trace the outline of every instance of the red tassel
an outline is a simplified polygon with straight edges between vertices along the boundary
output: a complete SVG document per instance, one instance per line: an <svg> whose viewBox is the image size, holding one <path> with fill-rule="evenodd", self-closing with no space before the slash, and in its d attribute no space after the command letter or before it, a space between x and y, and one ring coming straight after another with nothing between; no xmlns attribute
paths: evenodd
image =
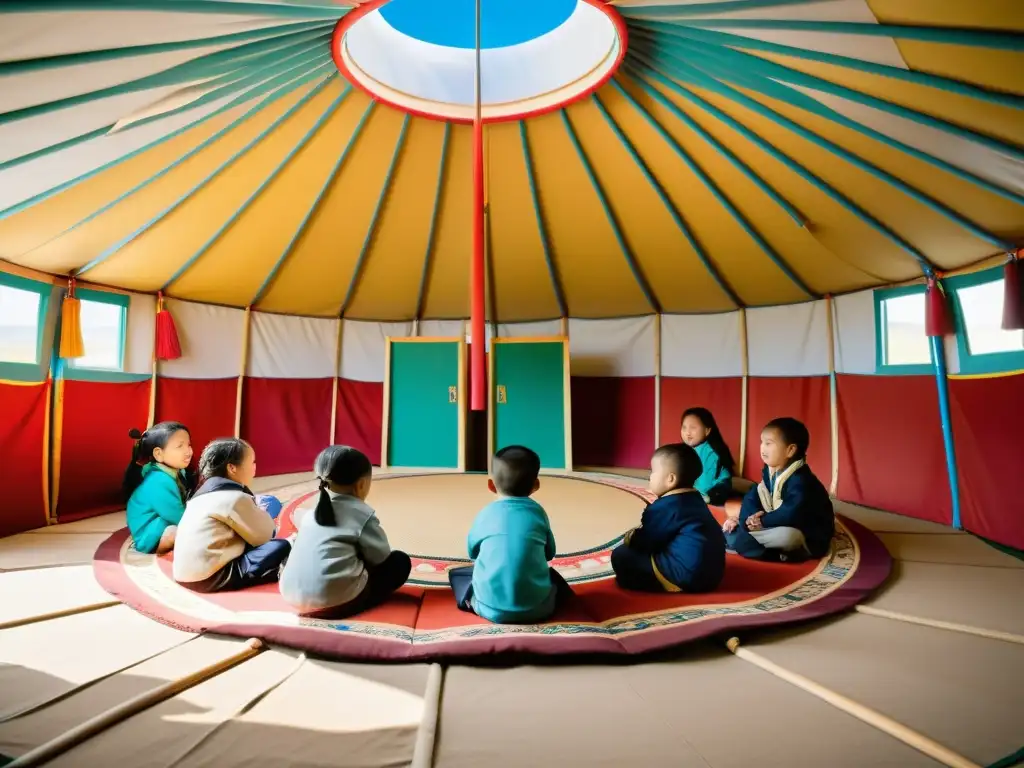
<svg viewBox="0 0 1024 768"><path fill-rule="evenodd" d="M1021 266L1019 256L1007 262L1004 267L1004 299L1002 325L1003 330L1015 330L1024 329L1024 282L1021 278Z"/></svg>
<svg viewBox="0 0 1024 768"><path fill-rule="evenodd" d="M162 292L158 296L158 308L156 321L155 355L158 360L170 360L177 359L182 356L179 339L173 319L169 311L164 308Z"/></svg>
<svg viewBox="0 0 1024 768"><path fill-rule="evenodd" d="M954 330L948 302L945 292L941 284L935 277L928 278L926 297L926 310L925 329L927 337L942 337L953 334Z"/></svg>

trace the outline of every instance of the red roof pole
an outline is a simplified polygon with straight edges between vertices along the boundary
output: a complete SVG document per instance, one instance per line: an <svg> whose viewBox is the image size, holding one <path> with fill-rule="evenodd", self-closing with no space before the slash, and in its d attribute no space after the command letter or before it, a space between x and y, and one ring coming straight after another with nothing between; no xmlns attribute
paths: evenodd
<svg viewBox="0 0 1024 768"><path fill-rule="evenodd" d="M486 402L485 379L485 317L484 190L483 142L481 110L481 0L476 0L475 7L476 22L475 113L473 128L473 245L471 267L471 408L475 411L484 411Z"/></svg>

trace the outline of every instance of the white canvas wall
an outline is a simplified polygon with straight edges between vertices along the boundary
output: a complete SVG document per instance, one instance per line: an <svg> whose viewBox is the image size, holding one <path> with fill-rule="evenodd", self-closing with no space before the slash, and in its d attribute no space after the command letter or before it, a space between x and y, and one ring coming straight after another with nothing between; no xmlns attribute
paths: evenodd
<svg viewBox="0 0 1024 768"><path fill-rule="evenodd" d="M344 379L371 382L380 382L384 381L385 365L385 339L408 337L412 335L412 322L394 323L367 322L344 320L339 376Z"/></svg>
<svg viewBox="0 0 1024 768"><path fill-rule="evenodd" d="M268 313L252 312L250 316L250 343L246 375L259 378L283 378L300 379L333 378L335 373L338 327L339 320L331 319L288 316Z"/></svg>
<svg viewBox="0 0 1024 768"><path fill-rule="evenodd" d="M670 377L708 378L741 376L743 371L740 318L740 312L697 315L663 315L661 321L661 374Z"/></svg>
<svg viewBox="0 0 1024 768"><path fill-rule="evenodd" d="M752 376L811 376L828 374L828 336L826 302L822 300L786 306L747 309L748 373Z"/></svg>
<svg viewBox="0 0 1024 768"><path fill-rule="evenodd" d="M124 369L125 373L147 374L152 372L152 368L155 338L155 324L156 298L150 295L140 294L130 294L126 327Z"/></svg>
<svg viewBox="0 0 1024 768"><path fill-rule="evenodd" d="M596 377L637 377L654 375L654 316L605 320L585 320L569 319L570 365L572 375Z"/></svg>
<svg viewBox="0 0 1024 768"><path fill-rule="evenodd" d="M165 306L171 313L176 326L182 350L182 357L177 360L160 362L159 371L161 376L176 378L205 379L234 378L240 374L245 314L243 310L170 299L165 299Z"/></svg>

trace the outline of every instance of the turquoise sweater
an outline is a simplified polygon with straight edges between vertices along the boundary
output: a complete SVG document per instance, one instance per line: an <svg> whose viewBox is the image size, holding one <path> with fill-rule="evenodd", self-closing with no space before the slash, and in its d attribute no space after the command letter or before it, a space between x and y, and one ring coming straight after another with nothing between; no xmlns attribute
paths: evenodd
<svg viewBox="0 0 1024 768"><path fill-rule="evenodd" d="M475 562L472 582L474 607L477 614L494 623L530 622L544 619L552 606L553 588L547 562L555 556L555 542L546 512L535 500L519 497L498 499L481 510L474 522L468 536L469 555Z"/></svg>
<svg viewBox="0 0 1024 768"><path fill-rule="evenodd" d="M694 448L701 460L703 469L702 473L694 484L694 488L707 498L710 504L720 504L724 502L731 489L731 473L729 468L723 466L718 455L708 442L704 441Z"/></svg>
<svg viewBox="0 0 1024 768"><path fill-rule="evenodd" d="M133 492L127 504L127 523L137 551L148 554L155 553L162 535L169 526L179 524L184 513L183 482L173 470L152 461L142 468L142 482Z"/></svg>

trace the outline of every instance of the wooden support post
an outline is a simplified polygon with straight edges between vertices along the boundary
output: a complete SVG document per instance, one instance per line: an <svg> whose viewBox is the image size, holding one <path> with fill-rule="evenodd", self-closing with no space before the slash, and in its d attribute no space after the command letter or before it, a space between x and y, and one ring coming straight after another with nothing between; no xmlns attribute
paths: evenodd
<svg viewBox="0 0 1024 768"><path fill-rule="evenodd" d="M839 424L837 384L835 361L834 301L832 295L826 295L825 300L827 319L828 351L828 367L830 391L830 429L831 451L831 479L829 490L830 496L836 496L838 486L839 464Z"/></svg>
<svg viewBox="0 0 1024 768"><path fill-rule="evenodd" d="M243 320L244 325L243 329L242 346L239 377L237 382L235 411L234 434L236 438L241 436L243 385L246 373L249 356L250 333L251 317L251 306L245 309Z"/></svg>
<svg viewBox="0 0 1024 768"><path fill-rule="evenodd" d="M658 312L654 317L654 444L656 450L660 445L660 429L662 402L661 398L662 354L662 315Z"/></svg>
<svg viewBox="0 0 1024 768"><path fill-rule="evenodd" d="M336 339L336 344L332 393L330 432L328 440L328 444L334 444L336 435L337 425L338 405L340 381L340 369L342 349L344 320L341 318L337 318L338 325Z"/></svg>
<svg viewBox="0 0 1024 768"><path fill-rule="evenodd" d="M748 425L748 393L749 365L747 319L745 309L740 307L739 314L742 374L741 385L741 425L739 455L737 459L737 474L742 478L744 471Z"/></svg>

